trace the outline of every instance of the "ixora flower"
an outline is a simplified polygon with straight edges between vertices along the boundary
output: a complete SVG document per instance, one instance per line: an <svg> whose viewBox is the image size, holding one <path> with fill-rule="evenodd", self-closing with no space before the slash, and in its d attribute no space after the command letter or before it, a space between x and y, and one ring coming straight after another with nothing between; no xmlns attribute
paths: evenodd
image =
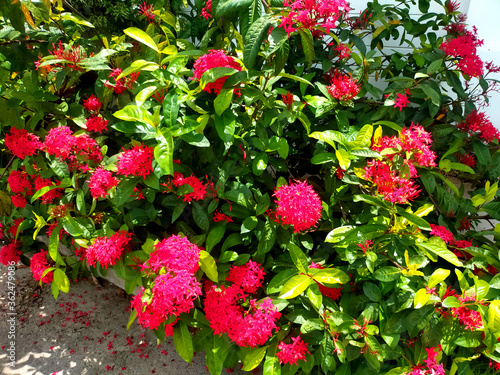
<svg viewBox="0 0 500 375"><path fill-rule="evenodd" d="M189 241L187 237L182 237L178 235L172 235L172 236L159 242L154 246L154 250L150 255L150 259L143 265L143 269L149 269L154 272L160 272L163 267L170 271L176 272L181 271L187 271L193 274L197 271L199 267L198 263L200 250L197 246Z"/></svg>
<svg viewBox="0 0 500 375"><path fill-rule="evenodd" d="M312 186L306 181L296 181L287 185L283 185L275 190L275 196L277 199L276 217L284 224L293 226L295 232L299 233L308 229L317 224L321 217L322 205L320 197L314 190Z"/></svg>
<svg viewBox="0 0 500 375"><path fill-rule="evenodd" d="M50 267L47 261L47 250L43 250L38 253L34 254L31 258L30 263L30 268L32 272L34 279L38 281L42 281L44 283L52 283L54 275L53 271L48 272L42 279L42 276L45 270Z"/></svg>
<svg viewBox="0 0 500 375"><path fill-rule="evenodd" d="M128 175L141 176L145 179L152 171L152 164L154 152L153 148L148 146L135 144L133 147L128 150L124 150L122 154L118 156L117 172L124 175Z"/></svg>
<svg viewBox="0 0 500 375"><path fill-rule="evenodd" d="M310 353L307 348L307 343L303 342L301 336L291 337L291 344L287 344L282 341L280 343L277 347L280 351L276 353L277 358L278 357L280 364L295 364L296 366L298 360L305 360L305 353Z"/></svg>
<svg viewBox="0 0 500 375"><path fill-rule="evenodd" d="M118 185L119 181L118 179L112 176L112 172L106 170L102 168L98 168L92 173L88 183L92 197L96 199L100 197L103 198L107 196L110 190Z"/></svg>
<svg viewBox="0 0 500 375"><path fill-rule="evenodd" d="M16 263L20 261L20 257L22 253L19 247L17 242L12 242L11 244L5 245L1 248L0 249L0 263L6 266L12 265L12 262Z"/></svg>
<svg viewBox="0 0 500 375"><path fill-rule="evenodd" d="M194 65L194 79L200 80L203 74L207 71L214 68L221 67L231 68L239 71L243 70L233 57L229 56L222 50L212 50L207 54L203 55L197 59ZM220 77L216 81L207 83L204 89L207 92L212 92L219 94L228 76Z"/></svg>
<svg viewBox="0 0 500 375"><path fill-rule="evenodd" d="M347 14L350 10L348 2L344 0L284 0L283 6L290 9L282 19L281 25L288 34L289 38L291 33L299 29L308 29L312 31L320 27L325 29L323 33L329 34L331 29L336 27L336 22L343 12Z"/></svg>
<svg viewBox="0 0 500 375"><path fill-rule="evenodd" d="M325 75L330 84L327 88L330 95L334 98L344 102L348 101L354 98L359 92L361 87L349 76L340 72L336 71L336 72Z"/></svg>
<svg viewBox="0 0 500 375"><path fill-rule="evenodd" d="M89 265L95 267L97 261L103 267L107 269L110 266L115 265L118 260L120 259L131 239L132 234L124 230L115 233L109 237L98 237L92 245L90 245L86 251L86 258Z"/></svg>
<svg viewBox="0 0 500 375"><path fill-rule="evenodd" d="M39 140L39 137L32 133L30 133L24 129L11 128L10 133L5 135L5 144L12 154L19 158L23 159L27 156L31 155L35 155L38 150L42 148L42 144Z"/></svg>

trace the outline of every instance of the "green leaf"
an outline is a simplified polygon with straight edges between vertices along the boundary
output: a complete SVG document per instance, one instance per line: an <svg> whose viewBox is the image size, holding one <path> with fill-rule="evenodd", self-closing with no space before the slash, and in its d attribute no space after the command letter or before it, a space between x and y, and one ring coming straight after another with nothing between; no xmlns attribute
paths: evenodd
<svg viewBox="0 0 500 375"><path fill-rule="evenodd" d="M399 206L396 206L396 211L397 209L398 214L406 219L411 223L416 225L419 228L423 230L431 231L431 229L430 225L427 221L420 217L406 211Z"/></svg>
<svg viewBox="0 0 500 375"><path fill-rule="evenodd" d="M8 216L11 214L13 205L11 199L9 195L3 191L0 191L0 216Z"/></svg>
<svg viewBox="0 0 500 375"><path fill-rule="evenodd" d="M254 68L255 63L262 44L264 40L267 36L267 32L272 25L272 21L269 15L265 15L253 22L248 31L245 37L245 41L243 55L243 62L248 70Z"/></svg>
<svg viewBox="0 0 500 375"><path fill-rule="evenodd" d="M138 28L134 27L131 27L124 30L124 33L134 39L142 43L151 48L157 52L159 52L158 46L156 44L152 38L144 31Z"/></svg>
<svg viewBox="0 0 500 375"><path fill-rule="evenodd" d="M432 288L439 284L443 281L449 276L451 272L448 270L440 268L438 268L438 269L434 271L432 275L430 276L427 287Z"/></svg>
<svg viewBox="0 0 500 375"><path fill-rule="evenodd" d="M323 284L343 284L348 283L350 279L348 275L343 271L339 269L334 268L316 269L311 269L310 267L309 271L312 275L314 280Z"/></svg>
<svg viewBox="0 0 500 375"><path fill-rule="evenodd" d="M233 94L233 90L231 89L222 89L215 99L214 104L215 111L218 116L221 116L226 109L230 106Z"/></svg>
<svg viewBox="0 0 500 375"><path fill-rule="evenodd" d="M308 287L310 285L315 282L310 276L306 275L296 275L291 278L283 287L279 296L279 298L286 299L290 299L295 297L299 295L305 291Z"/></svg>
<svg viewBox="0 0 500 375"><path fill-rule="evenodd" d="M298 246L292 243L288 243L288 249L290 253L292 260L299 271L305 274L309 273L308 272L308 269L309 263L306 256Z"/></svg>
<svg viewBox="0 0 500 375"><path fill-rule="evenodd" d="M375 302L379 302L381 299L381 292L378 286L370 282L366 282L364 283L363 284L363 291L366 296L372 301Z"/></svg>
<svg viewBox="0 0 500 375"><path fill-rule="evenodd" d="M173 165L173 152L174 148L173 141L173 136L168 128L162 128L158 133L159 143L155 146L154 151L154 158L165 174L173 176L174 172Z"/></svg>
<svg viewBox="0 0 500 375"><path fill-rule="evenodd" d="M263 346L265 347L255 348L249 349L248 353L244 357L242 370L245 371L250 371L257 367L261 362L264 359L268 346Z"/></svg>
<svg viewBox="0 0 500 375"><path fill-rule="evenodd" d="M138 180L137 178L133 178L129 179L123 179L117 187L114 199L115 206L122 206L130 197L133 193L135 187L136 187Z"/></svg>
<svg viewBox="0 0 500 375"><path fill-rule="evenodd" d="M447 261L452 264L458 267L464 267L464 266L454 253L449 250L445 247L440 246L432 243L426 242L418 242L417 246L439 256Z"/></svg>
<svg viewBox="0 0 500 375"><path fill-rule="evenodd" d="M213 257L206 251L201 250L203 251L200 251L200 256L199 260L200 262L200 266L203 271L210 280L214 282L218 282L218 273L217 266Z"/></svg>
<svg viewBox="0 0 500 375"><path fill-rule="evenodd" d="M216 244L217 244L221 241L224 236L224 235L226 228L227 223L225 222L219 222L211 229L207 236L206 244L206 248L207 252L210 252Z"/></svg>
<svg viewBox="0 0 500 375"><path fill-rule="evenodd" d="M379 281L386 282L390 282L396 280L400 277L401 273L401 272L398 268L390 266L385 266L387 267L382 267L378 269L374 272L374 277Z"/></svg>
<svg viewBox="0 0 500 375"><path fill-rule="evenodd" d="M176 125L178 116L179 108L178 99L178 95L174 93L170 93L165 96L163 104L163 120L168 128L172 128Z"/></svg>
<svg viewBox="0 0 500 375"><path fill-rule="evenodd" d="M194 352L192 338L188 328L186 324L182 320L174 326L174 332L173 337L176 350L180 357L184 359L186 362L191 363L193 356Z"/></svg>
<svg viewBox="0 0 500 375"><path fill-rule="evenodd" d="M54 270L54 279L53 281L57 286L59 290L65 292L63 293L67 293L69 292L70 284L69 279L62 269L58 268Z"/></svg>

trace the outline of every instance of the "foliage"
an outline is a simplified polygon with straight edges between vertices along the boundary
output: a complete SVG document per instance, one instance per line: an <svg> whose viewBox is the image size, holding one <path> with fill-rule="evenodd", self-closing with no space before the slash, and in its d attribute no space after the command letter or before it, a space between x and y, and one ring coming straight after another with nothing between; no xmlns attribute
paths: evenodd
<svg viewBox="0 0 500 375"><path fill-rule="evenodd" d="M69 289L69 279L89 270L97 276L113 271L124 280L127 293L136 292L131 319L154 330L160 340L172 334L178 354L189 363L195 351L204 351L209 371L215 375L241 361L248 372L263 363L263 374L325 373L352 374L496 373L500 365L500 262L498 241L500 156L498 132L481 111L496 83L486 76L499 68L479 60L475 49L481 42L456 10L456 1L402 0L385 5L374 0L355 17L343 0L284 2L280 1L226 0L145 3L125 17L131 22L122 32L94 27L77 8L73 13L59 0L1 2L0 60L2 156L0 212L5 230L0 259L9 264L37 260L32 267L39 282L50 283L54 296ZM71 249L71 255L58 252L60 243Z"/></svg>

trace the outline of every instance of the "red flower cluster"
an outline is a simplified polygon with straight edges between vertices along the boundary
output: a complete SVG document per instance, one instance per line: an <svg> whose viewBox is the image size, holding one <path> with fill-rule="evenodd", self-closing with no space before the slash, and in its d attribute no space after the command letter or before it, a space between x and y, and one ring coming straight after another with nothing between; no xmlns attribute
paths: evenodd
<svg viewBox="0 0 500 375"><path fill-rule="evenodd" d="M194 306L194 301L201 293L201 285L194 275L198 268L199 253L200 249L186 238L175 235L155 245L155 249L151 254L149 260L143 264L142 270L149 269L157 274L153 287L147 290L142 289L140 293L133 299L131 306L136 309L141 326L156 329L170 316L178 316L182 313L188 313ZM171 335L174 322L165 327L166 334Z"/></svg>
<svg viewBox="0 0 500 375"><path fill-rule="evenodd" d="M412 178L418 177L415 165L427 167L436 165L435 161L436 155L430 148L432 142L431 135L421 126L412 124L409 128L403 128L399 137L395 136L389 137L385 136L379 139L372 145L372 149L378 152L388 149L394 149L394 152L388 153L384 155L384 159L369 161L367 167L364 167L365 173L364 178L373 183L377 190L378 194L382 195L385 199L394 203L407 203L417 197L420 192ZM404 157L404 166L408 168L408 173L404 173L402 169L398 168L393 168L392 161L396 153Z"/></svg>
<svg viewBox="0 0 500 375"><path fill-rule="evenodd" d="M201 15L204 18L208 20L210 18L212 18L212 14L211 13L212 9L211 8L212 4L212 0L207 0L206 4L204 8L202 8Z"/></svg>
<svg viewBox="0 0 500 375"><path fill-rule="evenodd" d="M0 264L2 264L6 266L12 265L12 262L16 263L20 261L20 257L22 253L20 249L19 250L18 242L13 242L0 248Z"/></svg>
<svg viewBox="0 0 500 375"><path fill-rule="evenodd" d="M322 205L320 197L314 190L312 186L306 181L297 181L287 185L283 185L275 190L274 194L277 199L276 204L277 204L276 215L277 219L281 220L283 224L293 226L295 232L299 233L308 229L317 224L321 217Z"/></svg>
<svg viewBox="0 0 500 375"><path fill-rule="evenodd" d="M39 137L32 133L27 132L25 129L21 129L11 128L10 133L5 135L5 144L7 148L11 151L13 155L22 159L29 155L35 155L37 151L42 148L42 144L39 140Z"/></svg>
<svg viewBox="0 0 500 375"><path fill-rule="evenodd" d="M194 64L194 79L199 80L206 71L218 67L222 67L231 68L240 71L242 70L241 66L236 62L233 57L229 56L222 50L212 50L208 53L198 58ZM208 82L203 91L212 92L219 94L228 76L224 76L213 82Z"/></svg>
<svg viewBox="0 0 500 375"><path fill-rule="evenodd" d="M331 29L336 27L336 22L343 13L347 14L350 10L348 2L344 0L284 0L283 5L290 8L287 14L284 8L284 16L280 25L287 32L289 37L291 33L299 29L308 29L312 31L316 30L320 27L326 29L322 32L329 34Z"/></svg>
<svg viewBox="0 0 500 375"><path fill-rule="evenodd" d="M174 171L174 179L172 180L172 184L177 187L179 187L186 184L192 187L194 191L184 194L184 201L190 202L192 200L203 200L207 192L206 193L207 184L204 185L199 179L192 175L186 178L180 173Z"/></svg>
<svg viewBox="0 0 500 375"><path fill-rule="evenodd" d="M153 148L148 146L135 144L133 147L128 150L124 150L122 154L118 156L117 172L124 175L142 176L144 179L153 171L152 164L154 152Z"/></svg>
<svg viewBox="0 0 500 375"><path fill-rule="evenodd" d="M122 94L126 89L132 89L134 84L139 76L140 72L132 73L127 76L120 79L116 78L122 73L122 69L116 67L110 74L108 78L113 78L115 82L114 85L108 81L105 82L105 87L108 87L112 89L114 93L118 94Z"/></svg>
<svg viewBox="0 0 500 375"><path fill-rule="evenodd" d="M229 287L222 286L218 287L210 282L206 282L206 297L204 301L204 308L205 314L215 334L221 335L225 332L230 339L239 346L255 347L263 344L272 336L272 332L280 329L275 323L281 316L269 297L259 302L254 299L248 301L250 308L246 312L240 302L241 300L246 301L248 295L243 288L249 291L255 291L262 286L264 271L253 262L233 271L234 265L230 271L230 275L226 280L230 281L237 280Z"/></svg>
<svg viewBox="0 0 500 375"><path fill-rule="evenodd" d="M52 282L54 275L53 271L48 272L42 279L42 276L45 270L50 267L47 261L47 251L43 250L38 253L34 254L31 258L30 263L30 268L32 272L34 279L38 281L41 281L48 284Z"/></svg>
<svg viewBox="0 0 500 375"><path fill-rule="evenodd" d="M465 303L469 301L476 301L475 296L459 296L458 299L461 305L461 307L451 308L453 316L458 318L460 323L465 326L465 330L469 330L472 331L477 328L481 328L483 325L481 314L477 311L471 309L467 307Z"/></svg>
<svg viewBox="0 0 500 375"><path fill-rule="evenodd" d="M456 58L460 58L457 63L458 68L464 73L472 77L480 77L483 73L483 62L477 54L477 47L482 45L483 41L478 39L476 31L472 32L464 29L463 25L458 25L461 27L455 27L453 31L461 33L459 35L442 43L441 48L446 56L451 56Z"/></svg>
<svg viewBox="0 0 500 375"><path fill-rule="evenodd" d="M197 271L199 267L198 263L200 250L197 246L189 241L187 237L182 237L178 235L172 235L172 236L159 242L154 246L155 250L151 253L148 261L144 263L142 269L149 269L156 273L160 273L161 270L165 268L174 272L185 270L192 274L193 274Z"/></svg>
<svg viewBox="0 0 500 375"><path fill-rule="evenodd" d="M108 194L109 190L118 185L119 181L118 179L112 176L112 172L106 170L102 168L98 168L92 173L88 183L92 197L96 199L100 197L105 198Z"/></svg>
<svg viewBox="0 0 500 375"><path fill-rule="evenodd" d="M334 98L344 102L348 101L352 99L358 94L360 90L360 86L349 76L340 72L336 71L336 72L325 75L330 84L327 88L330 95Z"/></svg>
<svg viewBox="0 0 500 375"><path fill-rule="evenodd" d="M465 122L457 125L458 129L462 131L467 133L469 137L477 134L484 140L489 143L496 139L498 141L500 138L500 134L499 130L495 128L489 118L485 113L474 110L467 116Z"/></svg>
<svg viewBox="0 0 500 375"><path fill-rule="evenodd" d="M127 247L131 239L132 234L124 230L113 233L115 234L109 237L98 237L93 244L88 247L86 251L86 258L89 265L95 267L97 261L103 267L107 269L109 266L113 266L120 259Z"/></svg>
<svg viewBox="0 0 500 375"><path fill-rule="evenodd" d="M277 358L278 357L280 364L295 364L296 366L298 360L305 360L305 353L310 353L307 348L307 343L303 342L299 334L299 336L291 338L292 343L286 345L282 340L277 347L280 351L276 353Z"/></svg>
<svg viewBox="0 0 500 375"><path fill-rule="evenodd" d="M315 281L319 288L319 290L322 295L327 297L335 301L341 298L342 294L341 292L343 288L342 285L338 288L334 287L327 287L316 281ZM323 269L325 268L319 264L312 262L310 268Z"/></svg>
<svg viewBox="0 0 500 375"><path fill-rule="evenodd" d="M427 359L423 360L426 366L413 366L411 373L406 373L403 375L445 375L445 371L443 365L444 364L437 364L437 356L439 353L439 347L433 348L424 348L427 352Z"/></svg>

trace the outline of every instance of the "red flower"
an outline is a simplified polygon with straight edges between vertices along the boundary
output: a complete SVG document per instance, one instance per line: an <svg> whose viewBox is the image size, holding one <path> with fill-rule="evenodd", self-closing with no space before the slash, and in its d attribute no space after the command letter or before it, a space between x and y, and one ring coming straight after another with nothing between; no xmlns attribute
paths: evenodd
<svg viewBox="0 0 500 375"><path fill-rule="evenodd" d="M153 12L153 5L151 4L148 5L144 0L142 5L140 5L140 9L139 13L142 15L147 17L149 23L153 23L155 19L155 16Z"/></svg>
<svg viewBox="0 0 500 375"><path fill-rule="evenodd" d="M116 263L121 257L131 239L132 234L124 230L115 233L109 237L98 237L92 245L90 245L86 251L86 258L89 265L95 267L96 261L103 267L107 269L111 265L115 265Z"/></svg>
<svg viewBox="0 0 500 375"><path fill-rule="evenodd" d="M107 128L108 120L105 120L101 117L97 115L86 119L86 124L85 124L88 131L98 132L101 133L108 130Z"/></svg>
<svg viewBox="0 0 500 375"><path fill-rule="evenodd" d="M97 98L93 95L92 95L86 100L84 100L83 105L86 110L92 113L97 112L101 109L102 105L98 98Z"/></svg>
<svg viewBox="0 0 500 375"><path fill-rule="evenodd" d="M210 18L212 18L212 14L211 13L212 9L211 8L212 4L212 0L207 0L206 4L204 8L202 8L201 15L204 18L208 20Z"/></svg>
<svg viewBox="0 0 500 375"><path fill-rule="evenodd" d="M42 145L43 144L39 141L39 137L34 134L28 132L24 129L11 128L10 133L5 135L5 144L12 154L22 159L29 155L36 155L37 150L41 149Z"/></svg>
<svg viewBox="0 0 500 375"><path fill-rule="evenodd" d="M223 50L212 50L208 53L198 58L194 64L194 79L199 80L206 71L218 67L222 67L231 68L240 71L242 70L241 66L231 56L227 56ZM203 90L210 93L213 89L213 93L219 94L228 76L224 76L213 82L209 82Z"/></svg>
<svg viewBox="0 0 500 375"><path fill-rule="evenodd" d="M276 215L284 224L293 226L295 232L299 233L316 225L321 217L322 205L320 197L314 190L312 186L305 181L297 181L288 185L283 185L274 191L277 199L277 204Z"/></svg>
<svg viewBox="0 0 500 375"><path fill-rule="evenodd" d="M123 152L118 158L117 172L124 175L128 175L141 176L145 179L152 171L152 164L154 151L153 148L148 146L135 144L132 148Z"/></svg>
<svg viewBox="0 0 500 375"><path fill-rule="evenodd" d="M47 251L43 250L38 253L34 254L31 258L30 263L30 268L33 274L34 279L38 281L42 280L41 281L48 284L52 282L54 275L53 271L48 272L42 279L42 276L45 270L51 266L47 262Z"/></svg>
<svg viewBox="0 0 500 375"><path fill-rule="evenodd" d="M20 249L19 250L18 242L13 242L0 248L0 263L6 266L8 266L12 265L12 262L16 263L20 261L20 257L22 253Z"/></svg>
<svg viewBox="0 0 500 375"><path fill-rule="evenodd" d="M280 351L276 353L277 358L278 357L280 364L295 364L296 366L298 360L305 360L305 353L310 353L307 348L307 343L303 342L299 334L299 336L291 338L292 344L285 344L282 340L277 347Z"/></svg>
<svg viewBox="0 0 500 375"><path fill-rule="evenodd" d="M330 85L327 87L328 91L332 97L341 101L348 101L354 98L358 94L360 90L360 86L351 78L347 75L339 72L332 73L334 74L327 75L329 79Z"/></svg>
<svg viewBox="0 0 500 375"><path fill-rule="evenodd" d="M92 174L88 182L88 183L92 197L96 199L100 197L105 198L108 194L109 190L118 185L119 181L118 179L112 176L112 172L106 170L102 168L97 168Z"/></svg>

